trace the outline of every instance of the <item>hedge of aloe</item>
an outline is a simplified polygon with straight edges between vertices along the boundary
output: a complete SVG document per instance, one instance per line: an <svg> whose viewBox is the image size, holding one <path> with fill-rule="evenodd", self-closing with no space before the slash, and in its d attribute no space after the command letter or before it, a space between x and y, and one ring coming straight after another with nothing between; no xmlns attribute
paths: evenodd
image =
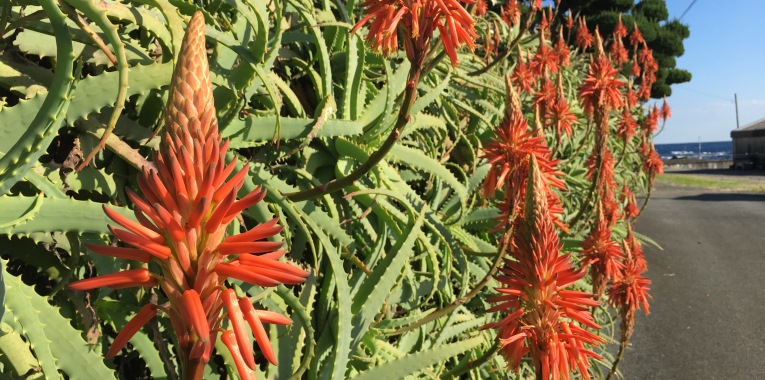
<svg viewBox="0 0 765 380"><path fill-rule="evenodd" d="M633 194L648 194L661 165L651 138L671 112L648 101L657 66L637 27L619 24L611 36L601 36L565 10L512 0L488 7L485 0L379 0L356 1L256 0L10 0L0 5L0 256L0 378L333 378L532 378L605 377L616 371L634 329L635 312L648 312L646 267L640 243L651 242L631 228L641 211ZM209 248L218 265L207 265L184 245ZM187 25L196 12L197 33L207 41L183 42ZM191 58L188 45L209 62L209 71ZM214 102L197 110L196 97ZM213 130L204 110L218 119Z"/></svg>

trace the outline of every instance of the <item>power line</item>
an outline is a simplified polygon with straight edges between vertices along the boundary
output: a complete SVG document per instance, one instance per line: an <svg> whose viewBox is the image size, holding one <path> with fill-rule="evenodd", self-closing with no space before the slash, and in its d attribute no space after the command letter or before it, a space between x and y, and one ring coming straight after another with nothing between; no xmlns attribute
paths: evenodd
<svg viewBox="0 0 765 380"><path fill-rule="evenodd" d="M695 93L709 97L727 101L733 103L734 101L733 99L722 97L721 96L708 93L701 91L696 90L685 87L677 86L678 87L673 87L673 89L678 89Z"/></svg>
<svg viewBox="0 0 765 380"><path fill-rule="evenodd" d="M678 21L682 20L682 19L686 14L693 6L698 0L693 0L683 13L681 15L678 19Z"/></svg>

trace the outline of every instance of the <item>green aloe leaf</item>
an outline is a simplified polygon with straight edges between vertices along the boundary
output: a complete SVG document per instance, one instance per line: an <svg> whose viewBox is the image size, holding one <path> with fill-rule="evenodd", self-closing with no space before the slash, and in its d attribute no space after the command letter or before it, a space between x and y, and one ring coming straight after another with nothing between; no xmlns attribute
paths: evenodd
<svg viewBox="0 0 765 380"><path fill-rule="evenodd" d="M406 228L407 233L380 262L375 265L373 272L363 283L354 296L351 308L354 315L353 331L354 341L354 347L359 343L377 314L379 314L392 289L413 252L414 244L418 237L424 220L424 215L422 211Z"/></svg>
<svg viewBox="0 0 765 380"><path fill-rule="evenodd" d="M112 223L102 210L102 204L89 201L84 201L68 198L54 198L11 196L1 196L0 202L0 233L20 235L26 235L40 232L48 233L60 231L65 232L108 234L107 224ZM133 219L133 213L128 209L123 207L109 206L128 217Z"/></svg>
<svg viewBox="0 0 765 380"><path fill-rule="evenodd" d="M384 378L393 379L401 379L414 374L432 365L446 360L476 347L485 342L485 338L481 336L467 339L454 343L435 347L426 351L416 352L388 362L375 366L353 378L355 380L375 380Z"/></svg>
<svg viewBox="0 0 765 380"><path fill-rule="evenodd" d="M36 356L44 374L47 379L59 379L59 369L68 375L69 379L115 379L114 372L105 365L100 354L92 349L83 339L78 331L71 327L70 322L59 313L58 308L50 305L45 297L38 295L33 288L23 283L20 278L9 274L5 271L4 275L7 291L5 305L15 321L21 328L23 333Z"/></svg>

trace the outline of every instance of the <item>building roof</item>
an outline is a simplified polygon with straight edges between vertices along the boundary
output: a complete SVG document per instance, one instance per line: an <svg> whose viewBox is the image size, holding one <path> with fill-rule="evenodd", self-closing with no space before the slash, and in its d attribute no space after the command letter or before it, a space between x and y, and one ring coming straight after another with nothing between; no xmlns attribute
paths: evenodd
<svg viewBox="0 0 765 380"><path fill-rule="evenodd" d="M750 123L745 125L740 128L731 131L731 137L735 138L756 137L760 137L765 136L765 118L763 118Z"/></svg>

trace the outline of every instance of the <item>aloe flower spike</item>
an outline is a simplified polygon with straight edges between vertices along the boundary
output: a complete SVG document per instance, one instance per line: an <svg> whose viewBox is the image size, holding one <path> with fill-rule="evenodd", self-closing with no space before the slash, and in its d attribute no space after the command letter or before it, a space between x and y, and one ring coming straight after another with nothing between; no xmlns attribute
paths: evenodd
<svg viewBox="0 0 765 380"><path fill-rule="evenodd" d="M154 167L142 169L137 181L142 195L126 190L128 197L135 205L135 221L107 207L103 211L121 228L109 226L116 238L133 248L90 246L91 251L104 255L157 264L158 274L141 267L73 282L69 287L74 290L88 290L104 286L117 289L136 286L160 286L168 301L163 307L147 305L132 319L118 336L109 352L110 357L120 351L131 337L160 310L168 315L178 340L177 352L183 379L201 379L212 354L219 333L223 332L222 341L230 349L242 378L252 378L256 362L245 322L249 323L259 347L266 359L275 364L275 356L259 315L267 322L286 324L290 319L271 312L255 312L247 297L240 299L225 285L229 277L264 287L302 283L310 273L281 260L285 253L282 241L266 241L283 231L276 218L239 235L227 236L229 224L246 209L264 200L266 192L261 186L239 198L239 194L250 172L247 164L234 174L236 162L226 162L228 142L222 141L218 130L205 44L205 26L203 14L198 11L190 20L171 82L159 150L153 154ZM227 316L234 331L222 331Z"/></svg>

